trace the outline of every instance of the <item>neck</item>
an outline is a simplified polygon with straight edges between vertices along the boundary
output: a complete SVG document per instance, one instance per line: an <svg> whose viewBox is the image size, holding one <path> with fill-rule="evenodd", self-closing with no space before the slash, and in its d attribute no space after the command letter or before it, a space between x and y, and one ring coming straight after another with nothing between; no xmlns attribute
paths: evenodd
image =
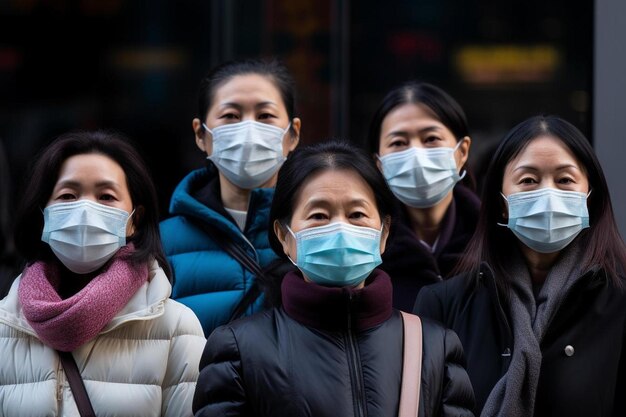
<svg viewBox="0 0 626 417"><path fill-rule="evenodd" d="M532 282L536 284L543 284L545 281L552 267L555 263L560 253L561 252L547 253L540 253L533 250L522 244L520 244L522 252L529 270Z"/></svg>
<svg viewBox="0 0 626 417"><path fill-rule="evenodd" d="M412 228L418 238L430 245L434 244L440 232L442 221L452 201L453 195L451 191L445 198L434 206L426 208L417 208L406 206L409 216Z"/></svg>
<svg viewBox="0 0 626 417"><path fill-rule="evenodd" d="M241 188L232 183L223 175L219 172L220 190L220 196L224 207L234 210L243 211L247 211L249 203L251 190ZM257 188L267 188L274 187L277 179L277 174L275 174L265 183Z"/></svg>
<svg viewBox="0 0 626 417"><path fill-rule="evenodd" d="M240 188L230 182L220 173L219 177L220 183L220 192L223 205L227 208L240 211L247 211L250 195L250 190Z"/></svg>
<svg viewBox="0 0 626 417"><path fill-rule="evenodd" d="M59 285L58 292L59 296L63 299L69 298L81 291L98 273L98 271L86 274L77 274L71 271L66 268L63 268L62 278Z"/></svg>

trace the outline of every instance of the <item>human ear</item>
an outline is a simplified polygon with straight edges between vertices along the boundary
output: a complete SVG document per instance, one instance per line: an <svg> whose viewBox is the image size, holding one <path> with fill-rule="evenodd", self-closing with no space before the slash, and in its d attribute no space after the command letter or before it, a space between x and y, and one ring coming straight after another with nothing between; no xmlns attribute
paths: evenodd
<svg viewBox="0 0 626 417"><path fill-rule="evenodd" d="M288 233L280 223L278 220L275 220L273 224L273 229L275 234L283 249L283 251L287 256L291 257L289 245L287 242L287 235Z"/></svg>
<svg viewBox="0 0 626 417"><path fill-rule="evenodd" d="M286 146L286 155L292 151L296 148L299 143L300 138L301 122L300 118L294 117L291 123L291 128L289 132L289 140Z"/></svg>
<svg viewBox="0 0 626 417"><path fill-rule="evenodd" d="M134 209L133 214L129 218L126 229L126 237L130 237L134 234L144 215L145 211L144 206L139 206Z"/></svg>
<svg viewBox="0 0 626 417"><path fill-rule="evenodd" d="M469 156L469 152L471 145L471 138L468 136L464 136L466 137L462 138L458 148L458 154L457 165L459 169L465 165Z"/></svg>
<svg viewBox="0 0 626 417"><path fill-rule="evenodd" d="M202 125L202 123L199 118L194 118L192 122L192 128L194 132L196 144L199 149L204 152L210 155L212 148L212 139L208 138L207 133Z"/></svg>
<svg viewBox="0 0 626 417"><path fill-rule="evenodd" d="M380 250L381 256L384 252L386 247L386 243L389 236L391 224L391 218L390 216L386 216L383 220L383 224L382 229L380 245Z"/></svg>

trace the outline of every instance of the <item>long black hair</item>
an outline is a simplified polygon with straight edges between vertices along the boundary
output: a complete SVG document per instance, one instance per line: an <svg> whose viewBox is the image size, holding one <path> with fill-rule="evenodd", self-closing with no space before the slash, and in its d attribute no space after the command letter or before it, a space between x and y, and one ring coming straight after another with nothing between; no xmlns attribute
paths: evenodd
<svg viewBox="0 0 626 417"><path fill-rule="evenodd" d="M47 204L57 181L63 163L71 156L85 154L102 154L114 160L124 170L128 188L134 207L142 207L141 212L136 211L132 218L136 230L129 240L133 242L135 250L129 260L136 262L147 262L152 258L156 259L170 280L171 272L162 249L159 231L159 217L156 190L144 161L126 137L120 133L101 131L88 132L78 131L61 135L39 154L30 170L31 174L24 188L17 213L15 227L15 240L17 249L28 263L40 260L52 260L54 256L48 244L41 241L41 236L44 224L42 210Z"/></svg>
<svg viewBox="0 0 626 417"><path fill-rule="evenodd" d="M506 221L503 217L502 183L506 166L535 138L546 135L560 140L572 153L583 168L587 176L591 192L587 201L589 212L590 228L584 229L577 239L584 239L586 249L581 264L582 270L597 266L601 267L616 286L623 286L622 276L626 270L626 247L620 235L615 221L607 183L601 166L589 142L577 128L568 122L556 116L534 116L515 126L502 140L492 158L486 174L482 198L482 204L477 228L457 268L457 272L470 271L471 277L476 277L481 262L485 261L493 268L499 289L507 288L507 261L511 252L517 248L518 242L510 229L496 225Z"/></svg>

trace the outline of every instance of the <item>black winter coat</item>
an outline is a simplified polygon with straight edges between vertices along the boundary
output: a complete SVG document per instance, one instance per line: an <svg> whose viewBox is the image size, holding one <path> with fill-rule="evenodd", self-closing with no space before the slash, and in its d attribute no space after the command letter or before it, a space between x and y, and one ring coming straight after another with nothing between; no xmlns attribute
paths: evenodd
<svg viewBox="0 0 626 417"><path fill-rule="evenodd" d="M409 218L404 206L397 221L392 222L391 232L386 249L382 256L383 264L379 267L387 272L392 279L394 291L393 307L408 312L412 311L419 290L425 285L436 283L448 277L450 273L460 258L476 227L480 206L480 201L474 193L459 183L453 190L453 199L442 221L437 245L433 253L420 242L411 226Z"/></svg>
<svg viewBox="0 0 626 417"><path fill-rule="evenodd" d="M570 290L546 331L541 346L543 356L535 406L535 416L626 416L626 292L612 286L603 271L588 271ZM476 396L475 414L479 415L493 387L508 369L513 341L505 298L497 291L493 274L487 265L483 264L477 281L463 275L422 289L416 301L415 313L438 321L457 333L463 345L467 362L467 368Z"/></svg>
<svg viewBox="0 0 626 417"><path fill-rule="evenodd" d="M209 337L200 365L201 370L192 407L196 416L229 416L350 417L354 416L385 417L397 416L402 368L403 340L402 318L399 312L391 308L391 284L387 275L375 270L364 289L328 288L305 282L295 273L288 274L283 281L283 306L217 328ZM455 334L432 321L423 320L423 355L421 397L419 416L472 416L473 394L465 369L462 348Z"/></svg>

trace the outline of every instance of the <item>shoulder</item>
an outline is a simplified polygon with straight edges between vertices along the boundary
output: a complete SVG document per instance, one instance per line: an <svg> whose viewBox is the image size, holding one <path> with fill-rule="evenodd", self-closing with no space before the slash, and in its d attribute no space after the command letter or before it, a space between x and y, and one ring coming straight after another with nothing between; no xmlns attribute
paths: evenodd
<svg viewBox="0 0 626 417"><path fill-rule="evenodd" d="M172 337L184 335L199 336L204 340L204 334L198 318L190 308L177 301L167 298L164 303L164 309L163 320L166 326L170 328Z"/></svg>
<svg viewBox="0 0 626 417"><path fill-rule="evenodd" d="M457 203L464 213L469 210L471 214L477 215L480 209L481 204L480 199L476 193L471 190L467 187L461 184L457 184L454 189L453 194L456 205Z"/></svg>
<svg viewBox="0 0 626 417"><path fill-rule="evenodd" d="M216 362L222 362L235 359L247 354L254 354L261 347L266 347L277 343L277 338L276 334L273 330L277 314L277 309L270 309L259 313L236 320L231 323L217 327L208 337L201 364L201 368L209 363ZM268 340L273 342L268 344Z"/></svg>
<svg viewBox="0 0 626 417"><path fill-rule="evenodd" d="M484 290L481 284L472 279L467 273L465 273L441 282L423 287L418 294L413 310L414 314L433 319L439 322L448 324L459 314L463 314L464 308L469 303L473 303L476 293Z"/></svg>
<svg viewBox="0 0 626 417"><path fill-rule="evenodd" d="M175 207L177 200L183 200L193 198L191 195L194 190L199 188L207 183L212 178L210 171L206 168L202 168L191 171L183 178L176 187L172 195L171 207Z"/></svg>
<svg viewBox="0 0 626 417"><path fill-rule="evenodd" d="M418 295L418 302L434 299L444 300L449 301L465 297L468 293L472 291L474 287L474 283L468 273L462 273L446 280L433 284L428 285L423 287Z"/></svg>
<svg viewBox="0 0 626 417"><path fill-rule="evenodd" d="M459 338L453 330L446 328L436 321L424 317L420 317L422 325L424 352L430 351L432 359L438 358L437 362L443 363L450 360L462 364L464 363L463 354L463 348Z"/></svg>

